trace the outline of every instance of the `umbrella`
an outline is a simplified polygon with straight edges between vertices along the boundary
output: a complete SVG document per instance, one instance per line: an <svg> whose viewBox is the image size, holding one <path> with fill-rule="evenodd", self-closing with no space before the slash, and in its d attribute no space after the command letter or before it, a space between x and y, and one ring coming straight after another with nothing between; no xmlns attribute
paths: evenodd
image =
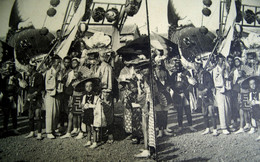
<svg viewBox="0 0 260 162"><path fill-rule="evenodd" d="M250 76L246 78L242 81L241 86L243 89L249 89L249 81L253 79L256 81L256 85L257 87L255 88L260 88L258 87L260 83L260 76Z"/></svg>
<svg viewBox="0 0 260 162"><path fill-rule="evenodd" d="M158 40L162 46L168 57L172 58L173 57L179 56L180 54L179 55L178 45L174 43L168 39L158 34L154 33L151 36L151 40Z"/></svg>
<svg viewBox="0 0 260 162"><path fill-rule="evenodd" d="M132 54L133 58L135 56L142 54L146 56L146 58L150 58L150 44L149 37L147 36L142 36L130 42L126 45L118 49L117 52L120 55L124 58L125 57L131 57Z"/></svg>
<svg viewBox="0 0 260 162"><path fill-rule="evenodd" d="M100 84L101 80L98 78L85 78L80 81L79 82L75 87L75 91L80 92L84 92L85 90L85 83L91 81L92 83L92 90L97 93L100 91Z"/></svg>

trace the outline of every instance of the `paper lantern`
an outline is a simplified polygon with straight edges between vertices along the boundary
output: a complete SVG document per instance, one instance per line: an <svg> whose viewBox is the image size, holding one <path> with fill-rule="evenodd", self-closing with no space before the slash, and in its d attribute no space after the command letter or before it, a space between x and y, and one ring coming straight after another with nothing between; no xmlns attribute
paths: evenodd
<svg viewBox="0 0 260 162"><path fill-rule="evenodd" d="M249 9L245 11L245 16L244 17L245 21L249 24L252 24L255 20L255 15L253 11Z"/></svg>
<svg viewBox="0 0 260 162"><path fill-rule="evenodd" d="M51 0L50 3L53 7L55 7L59 5L60 1L61 0Z"/></svg>
<svg viewBox="0 0 260 162"><path fill-rule="evenodd" d="M84 23L81 23L79 26L79 31L83 33L88 30L88 25Z"/></svg>
<svg viewBox="0 0 260 162"><path fill-rule="evenodd" d="M211 10L207 8L203 8L202 13L204 14L202 15L209 16L211 15Z"/></svg>
<svg viewBox="0 0 260 162"><path fill-rule="evenodd" d="M94 9L92 17L93 18L95 22L99 22L99 21L104 19L105 14L105 10L101 7L97 7L99 8Z"/></svg>
<svg viewBox="0 0 260 162"><path fill-rule="evenodd" d="M260 23L260 12L257 12L255 15L255 19L258 23L259 25Z"/></svg>
<svg viewBox="0 0 260 162"><path fill-rule="evenodd" d="M128 16L132 16L136 14L138 12L142 1L140 0L127 0L125 6L125 12L126 12Z"/></svg>
<svg viewBox="0 0 260 162"><path fill-rule="evenodd" d="M47 35L49 32L49 30L45 27L44 27L39 31L41 35Z"/></svg>
<svg viewBox="0 0 260 162"><path fill-rule="evenodd" d="M51 17L53 17L56 13L57 12L56 9L52 8L49 8L47 11L47 15Z"/></svg>
<svg viewBox="0 0 260 162"><path fill-rule="evenodd" d="M116 20L117 20L117 19L119 15L119 13L117 9L116 8L112 8L110 9L109 9L106 11L105 16L108 22L112 22Z"/></svg>
<svg viewBox="0 0 260 162"><path fill-rule="evenodd" d="M208 32L208 30L205 26L202 26L202 28L201 26L199 30L202 34L206 35Z"/></svg>
<svg viewBox="0 0 260 162"><path fill-rule="evenodd" d="M212 5L212 1L210 0L203 0L203 4L208 7L210 7Z"/></svg>

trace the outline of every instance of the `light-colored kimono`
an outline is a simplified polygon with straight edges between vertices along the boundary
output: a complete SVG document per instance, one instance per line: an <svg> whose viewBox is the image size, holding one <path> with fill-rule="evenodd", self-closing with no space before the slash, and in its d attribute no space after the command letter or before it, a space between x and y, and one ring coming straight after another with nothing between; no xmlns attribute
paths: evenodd
<svg viewBox="0 0 260 162"><path fill-rule="evenodd" d="M112 94L113 78L113 70L111 66L107 63L106 62L102 62L97 69L94 75L94 76L99 78L101 79L102 97L102 104L106 120L107 124L107 125L111 125L113 122L114 111L113 108L113 98Z"/></svg>
<svg viewBox="0 0 260 162"><path fill-rule="evenodd" d="M46 133L51 133L57 128L59 116L59 105L60 105L59 101L56 96L57 90L57 79L58 75L56 70L52 67L50 69L46 71L45 84L46 94L45 98L46 116Z"/></svg>
<svg viewBox="0 0 260 162"><path fill-rule="evenodd" d="M214 84L216 91L215 98L217 105L219 113L219 115L220 125L221 129L227 129L230 124L230 99L227 94L226 90L225 81L224 75L225 71L223 68L218 65L212 70L212 72Z"/></svg>

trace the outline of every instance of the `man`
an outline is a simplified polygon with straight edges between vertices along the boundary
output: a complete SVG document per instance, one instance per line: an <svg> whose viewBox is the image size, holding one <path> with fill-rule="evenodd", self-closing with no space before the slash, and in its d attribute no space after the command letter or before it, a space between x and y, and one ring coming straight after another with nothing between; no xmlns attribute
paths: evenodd
<svg viewBox="0 0 260 162"><path fill-rule="evenodd" d="M11 113L13 126L14 131L12 131L16 134L20 134L17 130L17 107L16 109L17 102L16 104L17 99L18 85L18 81L16 77L15 76L14 63L11 61L6 61L2 66L2 71L0 79L0 85L1 83L0 90L0 94L1 98L0 102L2 109L4 117L3 126L4 124L4 131L2 132L7 133L8 131L8 121Z"/></svg>
<svg viewBox="0 0 260 162"><path fill-rule="evenodd" d="M99 55L100 61L97 61L97 65L96 69L94 73L94 76L99 77L101 80L101 85L103 101L103 106L104 112L106 119L107 123L108 135L108 143L113 143L114 140L113 135L113 130L114 114L113 95L113 90L112 92L113 84L113 78L114 80L113 70L111 66L106 62L107 59L108 61L110 56L109 53L110 51L106 49L102 49L104 50L99 51Z"/></svg>
<svg viewBox="0 0 260 162"><path fill-rule="evenodd" d="M61 93L60 104L61 104L60 107L61 108L60 113L60 124L62 128L67 120L68 112L68 103L70 95L68 91L69 91L68 86L67 88L66 83L68 76L69 72L72 70L71 67L71 58L69 56L65 56L63 60L63 65L64 65L62 69L61 68L61 73L62 77L61 81L63 85L63 93Z"/></svg>
<svg viewBox="0 0 260 162"><path fill-rule="evenodd" d="M225 82L227 77L225 76L227 75L224 63L224 56L221 54L220 53L217 57L217 64L216 66L212 71L213 78L215 90L215 99L217 103L218 109L219 114L220 126L222 130L222 133L226 135L230 134L229 130L228 130L230 123L230 99L228 95L228 93L226 89L226 82Z"/></svg>
<svg viewBox="0 0 260 162"><path fill-rule="evenodd" d="M206 128L204 132L203 130L202 136L203 135L211 133L210 129L209 118L210 116L213 127L213 136L217 136L218 135L214 107L214 103L212 91L214 85L212 77L210 73L204 69L205 67L205 65L201 59L202 58L195 58L195 66L197 73L197 85L196 85L198 89L198 106L199 104L202 108L202 112L204 117L204 123ZM204 65L204 67L201 66Z"/></svg>
<svg viewBox="0 0 260 162"><path fill-rule="evenodd" d="M28 107L29 111L29 123L30 133L24 138L29 138L34 137L34 127L35 121L36 119L38 133L37 134L37 140L42 140L42 133L41 135L42 127L41 111L42 103L42 92L44 89L44 80L42 74L38 73L36 70L36 63L33 63L31 61L28 70L29 76L28 91L26 105Z"/></svg>
<svg viewBox="0 0 260 162"><path fill-rule="evenodd" d="M137 76L138 80L137 83L138 91L137 100L141 107L142 119L142 128L144 140L144 150L140 153L133 156L141 158L145 157L149 157L153 151L156 146L155 145L154 117L153 102L151 94L152 94L151 89L150 70L150 64L148 61L147 63L141 64L137 66L136 67ZM150 152L149 150L150 147Z"/></svg>
<svg viewBox="0 0 260 162"><path fill-rule="evenodd" d="M46 128L47 138L52 139L56 138L55 137L53 134L54 130L55 131L57 132L57 128L59 116L59 109L60 103L57 97L57 87L58 85L57 80L59 76L60 71L60 67L61 59L58 55L54 55L52 59L52 65L50 69L46 71L45 82L45 86L46 94L45 98L46 114Z"/></svg>
<svg viewBox="0 0 260 162"><path fill-rule="evenodd" d="M181 62L176 62L176 67L178 67L176 71L170 75L171 85L169 85L173 90L174 91L173 96L172 95L174 105L177 109L177 113L178 127L179 127L177 131L180 132L183 130L183 111L184 109L187 119L188 123L188 127L192 132L197 131L196 129L192 127L192 120L191 111L189 103L189 93L193 87L194 86L190 84L188 80L188 76L191 76L188 71L184 69L180 63ZM195 79L191 79L189 80L193 80Z"/></svg>

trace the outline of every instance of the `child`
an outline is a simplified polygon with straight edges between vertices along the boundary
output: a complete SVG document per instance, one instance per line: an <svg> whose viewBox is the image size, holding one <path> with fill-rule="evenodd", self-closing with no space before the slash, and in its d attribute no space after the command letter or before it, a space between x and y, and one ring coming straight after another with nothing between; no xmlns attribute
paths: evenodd
<svg viewBox="0 0 260 162"><path fill-rule="evenodd" d="M249 133L252 134L256 132L257 124L257 120L259 120L260 116L260 111L259 107L260 103L260 92L257 90L256 85L257 85L256 82L259 81L255 78L253 78L249 80L249 102L252 108L251 113L251 123L252 125L250 130Z"/></svg>
<svg viewBox="0 0 260 162"><path fill-rule="evenodd" d="M87 128L87 143L83 146L90 146L90 148L95 148L99 145L97 145L99 130L99 128L104 126L106 125L105 118L101 105L101 102L100 97L95 94L93 86L94 82L98 80L90 79L85 80L85 88L86 94L83 96L81 105L83 109L84 113L83 119L83 123L86 124ZM93 145L91 142L91 126L93 126Z"/></svg>

